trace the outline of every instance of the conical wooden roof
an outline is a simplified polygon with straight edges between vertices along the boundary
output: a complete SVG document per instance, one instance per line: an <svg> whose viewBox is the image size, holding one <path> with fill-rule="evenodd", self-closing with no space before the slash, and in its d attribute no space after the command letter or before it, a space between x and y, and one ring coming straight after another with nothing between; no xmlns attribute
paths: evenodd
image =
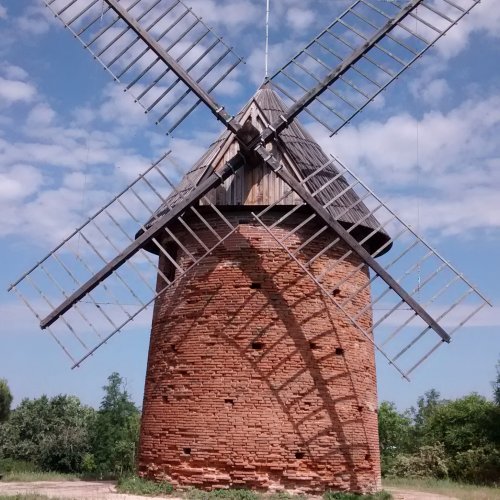
<svg viewBox="0 0 500 500"><path fill-rule="evenodd" d="M219 207L234 207L270 205L280 199L290 189L267 166L251 159L222 185L207 194L206 198ZM317 143L299 122L295 120L276 138L268 146L286 169L300 181L327 163L330 159ZM213 171L220 168L239 151L239 145L232 133L226 130L184 176L177 187L178 193L173 193L157 211L155 217L160 216L168 212L170 206L189 193L199 182ZM236 117L242 125L249 120L260 131L278 118L287 108L269 85L263 85ZM360 200L353 190L349 189L328 207L328 211L338 220L346 226L362 221L356 233L361 237L381 225ZM314 192L339 173L331 162L327 167L307 181L305 186L310 192ZM346 180L341 176L316 195L316 199L323 204L334 198L348 187ZM287 206L302 204L300 197L293 192L278 204ZM389 238L383 231L379 231L376 237L372 239L370 247L382 245ZM353 207L344 213L347 206Z"/></svg>

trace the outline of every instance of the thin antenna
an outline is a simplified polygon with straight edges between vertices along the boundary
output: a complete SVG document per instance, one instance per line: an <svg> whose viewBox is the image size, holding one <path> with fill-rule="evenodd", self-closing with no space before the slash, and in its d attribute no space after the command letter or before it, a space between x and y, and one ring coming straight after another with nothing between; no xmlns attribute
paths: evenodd
<svg viewBox="0 0 500 500"><path fill-rule="evenodd" d="M266 11L265 42L265 79L267 79L269 75L268 74L268 69L269 47L269 28L270 6L270 0L266 0Z"/></svg>

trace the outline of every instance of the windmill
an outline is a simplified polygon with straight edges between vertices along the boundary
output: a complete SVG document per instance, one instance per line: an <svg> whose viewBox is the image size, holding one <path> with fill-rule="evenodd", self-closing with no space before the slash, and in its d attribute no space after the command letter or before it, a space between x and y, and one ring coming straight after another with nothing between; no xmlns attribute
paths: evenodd
<svg viewBox="0 0 500 500"><path fill-rule="evenodd" d="M469 282L421 238L337 158L327 156L297 118L310 117L334 135L472 9L479 0L410 0L403 2L358 0L267 81L235 117L216 101L217 88L242 60L180 0L45 0L48 7L142 107L171 132L207 109L226 129L197 163L182 176L173 154L168 152L11 286L77 367L154 302L138 469L142 475L205 488L239 486L273 489L375 491L380 485L374 351L378 351L405 379L488 302Z"/></svg>

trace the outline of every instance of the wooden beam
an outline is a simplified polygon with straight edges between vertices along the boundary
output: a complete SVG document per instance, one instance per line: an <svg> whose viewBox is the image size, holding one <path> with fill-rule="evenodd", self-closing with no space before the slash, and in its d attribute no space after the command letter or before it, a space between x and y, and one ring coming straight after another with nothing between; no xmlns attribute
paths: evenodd
<svg viewBox="0 0 500 500"><path fill-rule="evenodd" d="M419 316L446 342L450 342L451 337L424 309L375 259L316 199L288 172L284 170L274 156L261 145L255 150L273 171L297 193L324 221L384 282L406 303L412 308L415 313Z"/></svg>
<svg viewBox="0 0 500 500"><path fill-rule="evenodd" d="M241 126L233 120L235 119L227 113L222 106L218 105L212 98L184 69L173 57L168 54L158 42L145 30L140 25L116 0L105 0L111 9L117 13L140 38L185 84L211 111L229 130L236 134Z"/></svg>
<svg viewBox="0 0 500 500"><path fill-rule="evenodd" d="M160 233L164 228L209 191L219 185L239 168L244 164L241 155L237 155L227 162L221 172L213 173L193 190L186 199L173 206L171 210L162 216L143 233L134 240L129 246L113 259L65 300L40 322L40 327L44 329L51 325L77 302L94 289L117 269L134 255L149 241Z"/></svg>

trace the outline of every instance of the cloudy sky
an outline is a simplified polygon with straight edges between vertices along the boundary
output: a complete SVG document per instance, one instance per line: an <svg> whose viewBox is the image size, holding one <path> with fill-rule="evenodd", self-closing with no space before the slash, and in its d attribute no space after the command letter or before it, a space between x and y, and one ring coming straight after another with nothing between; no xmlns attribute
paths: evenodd
<svg viewBox="0 0 500 500"><path fill-rule="evenodd" d="M42 394L73 393L94 405L107 375L115 370L125 376L135 400L141 402L147 351L149 317L118 337L79 369L72 372L54 342L38 330L37 322L16 298L5 292L6 287L104 202L169 148L186 165L196 160L220 130L214 120L196 118L199 124L168 138L99 66L44 8L41 0L0 0L0 254L2 258L0 304L3 320L0 329L0 377L7 377L17 400ZM395 401L404 408L426 390L434 386L448 398L474 391L490 396L495 364L500 355L500 267L498 263L500 236L500 2L485 0L418 63L333 139L314 122L308 125L325 149L337 155L385 199L493 301L495 307L483 311L455 339L419 370L410 386L380 360L378 368L380 398ZM188 4L225 38L245 60L223 85L218 96L234 114L264 79L264 30L265 0L186 0ZM270 67L278 68L348 5L344 0L271 0Z"/></svg>

